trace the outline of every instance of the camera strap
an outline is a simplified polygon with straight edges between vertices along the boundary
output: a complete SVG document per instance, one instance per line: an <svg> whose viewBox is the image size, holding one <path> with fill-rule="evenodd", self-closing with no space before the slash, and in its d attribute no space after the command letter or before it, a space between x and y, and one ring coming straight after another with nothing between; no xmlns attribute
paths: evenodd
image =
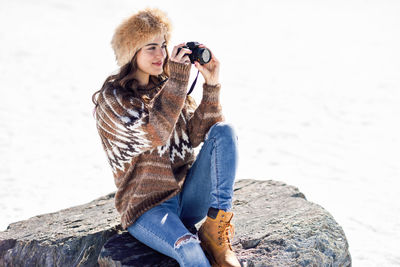
<svg viewBox="0 0 400 267"><path fill-rule="evenodd" d="M199 73L199 69L196 76L196 77L192 84L188 93L186 94L189 95L190 95L194 88L196 84Z"/></svg>

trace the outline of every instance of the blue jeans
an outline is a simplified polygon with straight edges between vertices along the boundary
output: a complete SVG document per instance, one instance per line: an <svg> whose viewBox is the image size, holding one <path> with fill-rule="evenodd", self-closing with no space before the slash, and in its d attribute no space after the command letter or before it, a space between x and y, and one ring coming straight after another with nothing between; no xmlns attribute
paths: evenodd
<svg viewBox="0 0 400 267"><path fill-rule="evenodd" d="M203 145L194 163L188 172L182 191L177 195L146 212L128 228L129 233L144 244L164 254L177 260L180 266L211 266L199 244L198 237L187 230L206 217L209 207L230 211L232 205L233 189L237 166L238 157L237 150L237 137L232 127L228 124L221 122L212 126L207 134Z"/></svg>

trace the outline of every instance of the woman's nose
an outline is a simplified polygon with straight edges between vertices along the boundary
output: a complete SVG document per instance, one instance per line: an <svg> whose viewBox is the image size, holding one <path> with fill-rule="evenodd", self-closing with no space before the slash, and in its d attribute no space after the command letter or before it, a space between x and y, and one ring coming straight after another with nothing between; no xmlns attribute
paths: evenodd
<svg viewBox="0 0 400 267"><path fill-rule="evenodd" d="M160 57L165 58L166 54L165 50L162 48L158 48L157 51L157 56Z"/></svg>

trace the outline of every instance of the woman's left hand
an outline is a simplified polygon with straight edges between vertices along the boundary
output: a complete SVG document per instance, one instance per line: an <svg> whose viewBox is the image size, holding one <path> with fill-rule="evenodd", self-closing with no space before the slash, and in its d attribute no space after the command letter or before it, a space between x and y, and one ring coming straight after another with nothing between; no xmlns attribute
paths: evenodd
<svg viewBox="0 0 400 267"><path fill-rule="evenodd" d="M195 61L194 66L200 71L204 78L206 84L211 85L217 85L219 82L219 72L220 64L219 62L213 53L212 54L212 59L207 64L201 65L199 62ZM206 46L202 45L198 46L206 49Z"/></svg>

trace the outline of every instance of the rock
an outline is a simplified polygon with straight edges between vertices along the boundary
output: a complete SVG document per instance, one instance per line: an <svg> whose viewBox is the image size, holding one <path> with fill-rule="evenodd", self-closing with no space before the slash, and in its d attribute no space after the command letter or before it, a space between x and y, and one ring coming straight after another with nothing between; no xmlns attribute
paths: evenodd
<svg viewBox="0 0 400 267"><path fill-rule="evenodd" d="M104 243L121 229L119 222L119 215L115 212L114 203L114 194L111 194L97 199L87 204L74 207L53 213L36 216L27 220L10 224L5 232L0 232L0 266L96 266L99 253Z"/></svg>
<svg viewBox="0 0 400 267"><path fill-rule="evenodd" d="M103 247L99 256L98 262L101 267L115 267L130 266L153 267L179 267L179 264L175 260L155 251L133 238L128 232L124 231L124 232L114 235Z"/></svg>
<svg viewBox="0 0 400 267"><path fill-rule="evenodd" d="M234 240L234 249L244 266L347 266L351 266L351 259L346 238L342 229L330 214L320 206L306 200L303 194L296 188L280 182L270 181L240 180L235 187L235 193L234 204L236 236Z"/></svg>
<svg viewBox="0 0 400 267"><path fill-rule="evenodd" d="M342 229L335 221L330 214L318 205L307 201L302 193L296 188L280 182L270 181L240 180L235 185L234 207L233 207L236 235L233 241L234 249L243 266L337 266L351 266L351 260L345 235ZM126 232L122 232L112 237L104 246L99 256L99 263L101 267L112 266L179 266L177 262L152 250L139 242Z"/></svg>
<svg viewBox="0 0 400 267"><path fill-rule="evenodd" d="M302 193L296 188L280 182L272 181L240 180L235 184L234 208L236 235L233 240L234 248L243 266L351 266L351 259L345 234L329 213L318 205L307 201ZM11 224L5 232L0 232L0 266L96 266L97 259L100 266L178 266L176 261L154 251L137 241L125 231L121 231L119 217L114 208L113 195L112 194L83 205L54 213L34 217L26 221Z"/></svg>

